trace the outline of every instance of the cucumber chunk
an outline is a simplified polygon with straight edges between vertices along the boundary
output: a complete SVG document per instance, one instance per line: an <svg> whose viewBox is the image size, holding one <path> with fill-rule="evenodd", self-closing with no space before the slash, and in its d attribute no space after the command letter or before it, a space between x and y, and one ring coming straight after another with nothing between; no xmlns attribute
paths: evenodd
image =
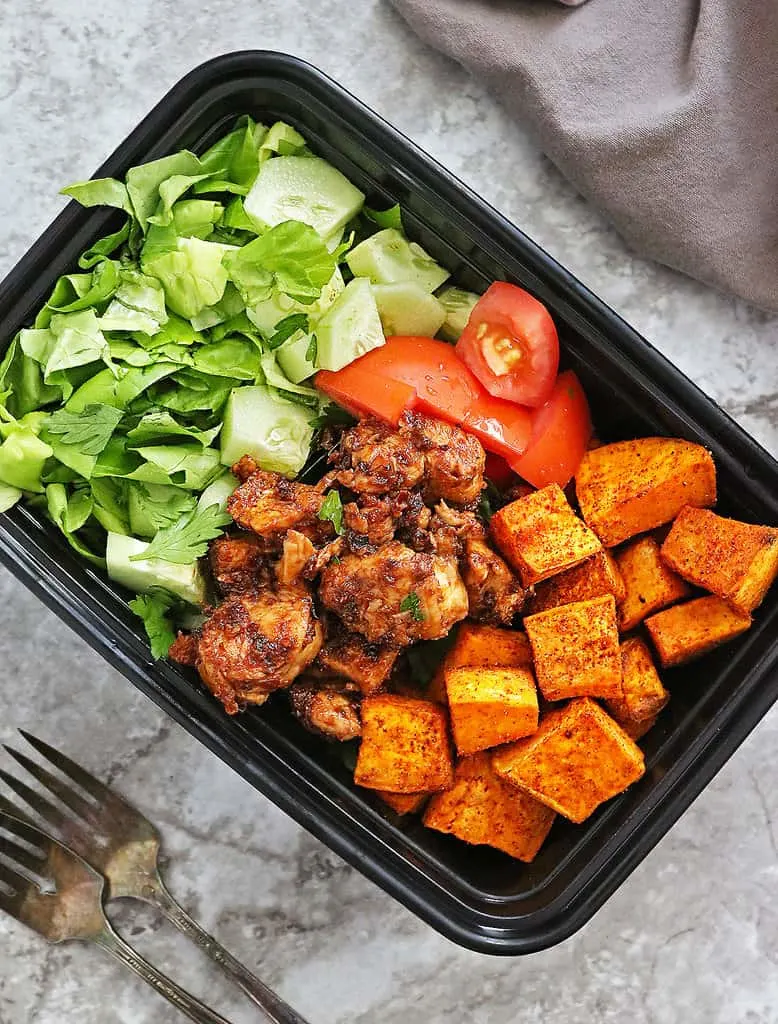
<svg viewBox="0 0 778 1024"><path fill-rule="evenodd" d="M274 351L279 366L287 378L294 384L298 384L312 376L317 367L316 362L308 358L311 350L312 335L299 331Z"/></svg>
<svg viewBox="0 0 778 1024"><path fill-rule="evenodd" d="M205 582L197 562L183 565L156 559L132 561L132 556L142 554L149 545L136 538L110 532L107 536L106 553L107 573L112 580L137 593L147 593L155 589L162 588L192 605L202 605L205 600Z"/></svg>
<svg viewBox="0 0 778 1024"><path fill-rule="evenodd" d="M392 228L386 228L367 238L347 254L346 261L355 277L368 277L373 284L388 284L411 281L427 292L433 292L451 275L433 260L421 246L407 240L401 232Z"/></svg>
<svg viewBox="0 0 778 1024"><path fill-rule="evenodd" d="M258 177L244 201L244 211L260 230L291 220L301 221L313 227L323 239L332 236L360 211L365 197L341 172L319 157L280 156L271 159L262 165Z"/></svg>
<svg viewBox="0 0 778 1024"><path fill-rule="evenodd" d="M244 455L251 455L263 469L293 476L301 470L308 456L313 433L310 423L313 414L311 409L279 398L271 389L259 385L234 388L228 400L221 435L221 463L230 467Z"/></svg>
<svg viewBox="0 0 778 1024"><path fill-rule="evenodd" d="M445 320L446 312L442 304L432 295L413 282L398 282L400 283L381 285L371 285L385 334L389 335L410 335L434 337Z"/></svg>
<svg viewBox="0 0 778 1024"><path fill-rule="evenodd" d="M329 370L339 370L367 352L384 344L385 339L375 299L369 282L364 278L355 278L345 288L343 292L317 323L315 329L318 346L318 367Z"/></svg>
<svg viewBox="0 0 778 1024"><path fill-rule="evenodd" d="M439 333L445 340L453 342L458 340L466 325L472 311L480 296L472 292L460 289L454 286L446 287L437 297L445 310L446 316Z"/></svg>

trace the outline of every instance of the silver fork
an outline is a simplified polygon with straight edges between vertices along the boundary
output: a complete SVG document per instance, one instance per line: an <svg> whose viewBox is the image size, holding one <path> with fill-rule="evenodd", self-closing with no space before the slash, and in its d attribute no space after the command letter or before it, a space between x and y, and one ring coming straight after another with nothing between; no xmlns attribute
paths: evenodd
<svg viewBox="0 0 778 1024"><path fill-rule="evenodd" d="M74 940L89 942L101 947L129 968L197 1024L230 1024L225 1019L166 977L136 952L114 931L105 915L102 902L104 879L80 857L32 825L0 810L0 908L51 942Z"/></svg>
<svg viewBox="0 0 778 1024"><path fill-rule="evenodd" d="M174 899L165 886L159 873L160 835L150 821L121 797L63 754L25 731L19 730L26 740L69 780L68 784L22 753L6 745L7 752L69 810L69 814L13 776L0 769L0 778L43 820L58 839L104 876L107 883L107 899L136 898L155 906L221 968L263 1012L275 1024L308 1024L305 1020L203 929Z"/></svg>

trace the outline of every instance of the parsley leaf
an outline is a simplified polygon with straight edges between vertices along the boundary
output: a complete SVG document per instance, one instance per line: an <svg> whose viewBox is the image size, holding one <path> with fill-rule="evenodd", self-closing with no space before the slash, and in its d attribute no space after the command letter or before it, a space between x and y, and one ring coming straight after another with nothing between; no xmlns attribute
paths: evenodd
<svg viewBox="0 0 778 1024"><path fill-rule="evenodd" d="M277 348L285 341L299 330L308 333L309 323L307 314L301 313L294 313L275 324L274 333L267 342L267 346L271 351Z"/></svg>
<svg viewBox="0 0 778 1024"><path fill-rule="evenodd" d="M146 634L150 644L152 656L156 659L166 656L171 645L175 639L175 635L167 614L173 601L169 595L161 593L140 595L129 602L130 609L143 620Z"/></svg>
<svg viewBox="0 0 778 1024"><path fill-rule="evenodd" d="M306 350L305 357L308 362L315 365L318 353L318 346L316 334L311 334L309 344Z"/></svg>
<svg viewBox="0 0 778 1024"><path fill-rule="evenodd" d="M419 595L415 592L411 592L403 598L400 604L400 611L410 613L414 621L419 622L424 621L425 615L421 607Z"/></svg>
<svg viewBox="0 0 778 1024"><path fill-rule="evenodd" d="M320 520L331 522L337 534L341 535L345 532L343 526L343 508L341 499L338 490L333 490L328 493L322 504L318 514Z"/></svg>
<svg viewBox="0 0 778 1024"><path fill-rule="evenodd" d="M78 447L83 454L93 456L99 455L106 446L123 415L123 410L101 404L90 404L85 407L82 412L74 413L63 408L53 413L45 425L50 434L60 435L63 443Z"/></svg>
<svg viewBox="0 0 778 1024"><path fill-rule="evenodd" d="M230 516L221 510L217 503L207 508L197 508L185 515L172 525L159 531L145 549L137 555L131 556L131 561L154 559L158 559L178 564L190 564L207 552L207 542L221 534L222 528L232 521Z"/></svg>

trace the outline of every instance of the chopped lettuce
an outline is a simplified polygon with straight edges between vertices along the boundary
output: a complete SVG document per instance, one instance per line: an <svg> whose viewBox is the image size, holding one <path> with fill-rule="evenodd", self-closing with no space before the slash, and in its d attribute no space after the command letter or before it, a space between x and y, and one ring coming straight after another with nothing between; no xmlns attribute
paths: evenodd
<svg viewBox="0 0 778 1024"><path fill-rule="evenodd" d="M228 273L222 263L224 257L234 247L193 237L177 238L175 249L143 260L143 270L159 279L164 289L167 305L176 313L185 318L191 318L221 300L228 280Z"/></svg>

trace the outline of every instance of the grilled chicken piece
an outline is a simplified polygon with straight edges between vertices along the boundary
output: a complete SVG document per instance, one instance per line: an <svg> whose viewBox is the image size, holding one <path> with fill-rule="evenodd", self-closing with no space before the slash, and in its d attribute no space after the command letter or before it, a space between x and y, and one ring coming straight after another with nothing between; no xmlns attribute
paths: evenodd
<svg viewBox="0 0 778 1024"><path fill-rule="evenodd" d="M243 533L235 535L220 537L211 542L209 549L209 559L212 574L222 594L258 589L263 581L268 579L268 568L265 546L260 538L251 533Z"/></svg>
<svg viewBox="0 0 778 1024"><path fill-rule="evenodd" d="M179 632L175 640L171 645L168 652L168 657L172 660L184 665L193 667L196 665L198 650L198 640L197 635Z"/></svg>
<svg viewBox="0 0 778 1024"><path fill-rule="evenodd" d="M227 510L238 525L257 534L275 546L280 547L284 534L291 528L303 533L315 542L327 540L332 536L332 524L317 517L323 501L323 494L314 487L289 480L279 474L260 470L251 474L235 491L227 501Z"/></svg>
<svg viewBox="0 0 778 1024"><path fill-rule="evenodd" d="M339 629L332 631L328 628L328 636L313 665L324 673L342 677L356 683L364 695L369 695L378 691L388 679L399 652L397 648L382 644L369 642L361 635L354 633L346 633Z"/></svg>
<svg viewBox="0 0 778 1024"><path fill-rule="evenodd" d="M400 434L410 439L417 450L424 453L425 469L423 484L424 500L430 505L441 499L459 505L469 505L477 502L484 485L485 451L477 438L467 434L457 426L413 412L406 412L400 423Z"/></svg>
<svg viewBox="0 0 778 1024"><path fill-rule="evenodd" d="M465 539L463 552L460 562L460 570L468 595L470 617L477 621L496 625L509 624L525 603L528 594L506 563L481 537L471 536Z"/></svg>
<svg viewBox="0 0 778 1024"><path fill-rule="evenodd" d="M371 545L378 546L391 540L394 535L396 524L396 512L389 501L372 496L367 496L361 500L360 504L352 502L346 504L343 510L344 514L343 521L347 531L361 536L365 536Z"/></svg>
<svg viewBox="0 0 778 1024"><path fill-rule="evenodd" d="M345 547L345 539L339 536L314 552L304 568L303 577L308 580L312 580L333 560L340 557Z"/></svg>
<svg viewBox="0 0 778 1024"><path fill-rule="evenodd" d="M321 574L319 595L323 604L338 615L348 629L362 634L370 641L402 646L424 639L435 639L446 635L453 624L466 617L468 610L467 593L454 560L427 553L416 552L397 541L391 541L374 552L344 555L339 562L329 564Z"/></svg>
<svg viewBox="0 0 778 1024"><path fill-rule="evenodd" d="M276 568L277 578L283 584L293 583L298 577L302 576L307 564L315 552L312 542L307 536L295 530L289 530L284 539L283 543L282 556Z"/></svg>
<svg viewBox="0 0 778 1024"><path fill-rule="evenodd" d="M290 702L293 713L309 731L341 741L355 739L361 735L361 726L358 697L342 689L337 682L328 683L315 680L302 680L293 684L289 691Z"/></svg>
<svg viewBox="0 0 778 1024"><path fill-rule="evenodd" d="M343 433L339 447L330 455L330 460L336 463L335 479L342 485L359 494L380 495L412 488L422 480L425 470L424 456L414 445L411 438L398 432L388 425L374 419L365 419Z"/></svg>
<svg viewBox="0 0 778 1024"><path fill-rule="evenodd" d="M323 642L323 630L315 614L311 593L303 584L294 587L281 585L252 593L229 595L200 629L196 666L205 684L224 705L228 713L235 714L244 703L262 704L273 690L286 686L314 660Z"/></svg>

